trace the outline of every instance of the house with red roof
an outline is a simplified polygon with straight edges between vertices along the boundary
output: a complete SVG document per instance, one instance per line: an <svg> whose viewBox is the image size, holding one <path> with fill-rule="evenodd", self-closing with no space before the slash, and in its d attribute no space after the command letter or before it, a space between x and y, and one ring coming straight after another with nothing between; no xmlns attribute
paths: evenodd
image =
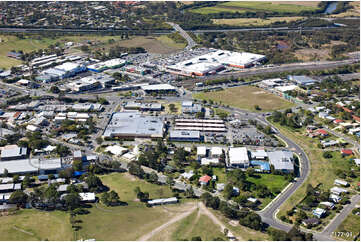
<svg viewBox="0 0 361 242"><path fill-rule="evenodd" d="M342 122L343 122L343 120L337 119L336 118L333 122L333 123L338 124Z"/></svg>
<svg viewBox="0 0 361 242"><path fill-rule="evenodd" d="M342 156L348 156L353 154L353 151L350 149L341 149L341 152Z"/></svg>
<svg viewBox="0 0 361 242"><path fill-rule="evenodd" d="M210 176L206 175L203 176L199 178L199 183L202 185L207 185L212 178Z"/></svg>
<svg viewBox="0 0 361 242"><path fill-rule="evenodd" d="M323 137L328 136L328 132L326 130L322 129L318 129L316 132L316 134L317 134Z"/></svg>

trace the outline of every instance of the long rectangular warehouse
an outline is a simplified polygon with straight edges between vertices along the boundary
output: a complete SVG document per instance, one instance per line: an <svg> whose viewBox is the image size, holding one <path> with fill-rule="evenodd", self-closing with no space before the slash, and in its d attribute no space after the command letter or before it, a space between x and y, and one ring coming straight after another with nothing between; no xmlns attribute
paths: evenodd
<svg viewBox="0 0 361 242"><path fill-rule="evenodd" d="M208 119L210 120L204 119L175 119L175 122L178 123L215 123L213 124L219 123L223 124L224 122L223 120L213 119Z"/></svg>

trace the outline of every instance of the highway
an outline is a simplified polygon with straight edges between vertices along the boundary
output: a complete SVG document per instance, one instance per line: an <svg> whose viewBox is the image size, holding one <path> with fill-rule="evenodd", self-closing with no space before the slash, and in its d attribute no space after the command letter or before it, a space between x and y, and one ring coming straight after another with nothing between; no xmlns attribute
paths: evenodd
<svg viewBox="0 0 361 242"><path fill-rule="evenodd" d="M191 38L187 32L182 29L179 25L171 22L166 22L170 25L178 32L182 35L183 38L187 40L188 44L186 48L184 49L187 50L192 49L193 47L197 45L197 43Z"/></svg>
<svg viewBox="0 0 361 242"><path fill-rule="evenodd" d="M99 29L93 28L89 29L73 28L59 28L51 27L47 28L37 27L38 28L32 27L27 28L21 27L0 27L0 32L22 32L26 33L27 32L31 33L32 32L36 33L37 32L53 32L76 33L96 33L127 32L131 32L135 33L140 30L134 29ZM288 32L301 31L299 30L306 31L311 31L327 29L340 28L345 28L341 26L330 26L328 27L301 27L303 28L295 27L280 27L258 28L237 28L231 29L233 28L217 29L195 29L184 30L190 32L197 33L220 32L224 33L225 32L238 32L261 31ZM149 29L149 34L161 35L162 34L168 34L174 32L174 30L170 30L164 29L155 30ZM144 30L141 31L144 33Z"/></svg>

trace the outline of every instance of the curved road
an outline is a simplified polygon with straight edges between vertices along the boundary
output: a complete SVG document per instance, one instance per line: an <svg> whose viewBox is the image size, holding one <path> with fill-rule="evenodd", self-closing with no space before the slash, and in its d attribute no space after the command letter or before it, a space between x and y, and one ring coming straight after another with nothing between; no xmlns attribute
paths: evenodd
<svg viewBox="0 0 361 242"><path fill-rule="evenodd" d="M277 211L282 204L303 184L307 178L309 174L310 168L310 163L309 159L303 149L291 140L279 132L277 128L267 121L262 114L254 113L247 112L249 117L262 123L265 125L269 125L277 131L277 135L287 143L289 149L298 154L300 158L300 173L295 182L284 191L275 199L264 209L257 213L262 217L262 221L266 223L275 228L288 232L292 227L291 225L287 225L279 221L275 217ZM224 108L235 113L243 114L246 112L240 109L232 108Z"/></svg>

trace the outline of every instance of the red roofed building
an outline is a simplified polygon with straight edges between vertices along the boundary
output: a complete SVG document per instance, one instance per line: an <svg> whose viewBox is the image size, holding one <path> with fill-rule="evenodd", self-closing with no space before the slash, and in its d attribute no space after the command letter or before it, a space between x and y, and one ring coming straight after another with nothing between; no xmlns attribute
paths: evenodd
<svg viewBox="0 0 361 242"><path fill-rule="evenodd" d="M199 178L199 183L202 185L207 185L210 180L212 179L210 176L206 175L203 176Z"/></svg>
<svg viewBox="0 0 361 242"><path fill-rule="evenodd" d="M342 156L348 156L353 154L353 151L350 149L341 149L341 152Z"/></svg>
<svg viewBox="0 0 361 242"><path fill-rule="evenodd" d="M328 136L328 132L326 130L322 129L319 129L315 132L318 134L322 136Z"/></svg>
<svg viewBox="0 0 361 242"><path fill-rule="evenodd" d="M342 122L343 122L343 121L339 119L335 119L333 122L333 123L338 124Z"/></svg>

